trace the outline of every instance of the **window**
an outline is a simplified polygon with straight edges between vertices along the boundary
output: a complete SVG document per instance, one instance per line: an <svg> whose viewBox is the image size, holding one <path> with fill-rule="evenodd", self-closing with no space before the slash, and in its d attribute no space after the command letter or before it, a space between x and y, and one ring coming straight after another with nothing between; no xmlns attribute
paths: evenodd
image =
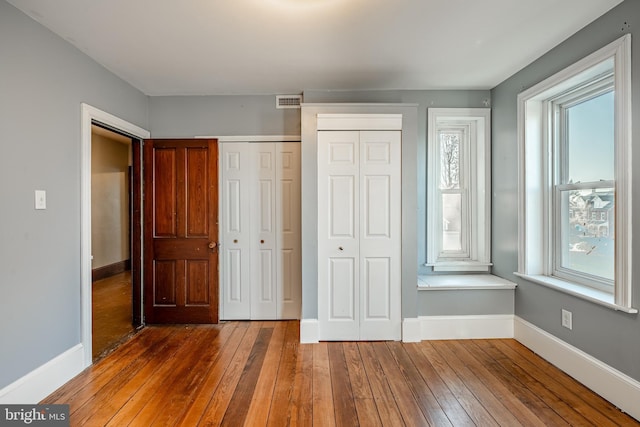
<svg viewBox="0 0 640 427"><path fill-rule="evenodd" d="M444 108L428 110L428 198L429 212L427 220L428 231L427 244L427 265L432 267L434 271L487 271L490 265L490 200L489 177L490 147L490 109L468 109Z"/></svg>
<svg viewBox="0 0 640 427"><path fill-rule="evenodd" d="M630 202L631 184L630 146L631 142L630 67L630 36L627 35L533 87L521 93L518 98L518 122L520 163L519 258L518 274L533 281L561 289L574 294L628 311L635 311L630 307L631 265L631 206Z"/></svg>
<svg viewBox="0 0 640 427"><path fill-rule="evenodd" d="M615 235L608 235L607 229L613 229L613 215L610 222L604 220L604 210L613 211L615 206L614 179L614 159L615 155L614 132L614 98L613 65L611 60L611 67L605 73L555 98L544 101L551 114L551 159L553 198L551 205L552 209L553 263L552 275L611 293L614 288L614 259Z"/></svg>

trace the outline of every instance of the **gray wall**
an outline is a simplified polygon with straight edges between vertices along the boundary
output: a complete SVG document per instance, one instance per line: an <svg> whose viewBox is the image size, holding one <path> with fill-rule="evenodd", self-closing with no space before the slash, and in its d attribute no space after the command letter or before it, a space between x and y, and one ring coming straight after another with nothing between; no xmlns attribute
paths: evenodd
<svg viewBox="0 0 640 427"><path fill-rule="evenodd" d="M579 32L557 47L492 90L493 114L493 238L493 257L495 274L519 283L516 293L515 311L518 316L640 381L640 317L614 311L572 296L515 277L512 273L517 270L517 161L516 110L518 93L530 87L620 37L627 32L632 33L633 102L636 107L640 101L640 1L628 0ZM633 182L633 209L640 213L640 154L640 150L634 148L632 161L635 167ZM633 296L633 306L640 309L640 251L635 251L633 257ZM573 311L573 331L561 327L561 308ZM640 137L640 115L633 113L633 134L636 140ZM635 235L640 228L640 215L634 215L633 226Z"/></svg>
<svg viewBox="0 0 640 427"><path fill-rule="evenodd" d="M498 290L494 289L488 290L435 290L422 290L418 291L418 316L452 316L475 315L491 315L514 314L514 290Z"/></svg>
<svg viewBox="0 0 640 427"><path fill-rule="evenodd" d="M275 95L256 95L254 96L182 96L150 97L150 123L153 138L187 138L197 136L277 135L300 135L300 109L276 109L275 100Z"/></svg>
<svg viewBox="0 0 640 427"><path fill-rule="evenodd" d="M50 32L4 1L0 1L0 137L2 141L2 154L0 158L0 198L2 206L0 226L0 311L0 389L80 342L80 151L81 103L85 102L142 127L148 127L147 97L110 73L59 37ZM47 190L47 210L34 211L34 193L36 189Z"/></svg>

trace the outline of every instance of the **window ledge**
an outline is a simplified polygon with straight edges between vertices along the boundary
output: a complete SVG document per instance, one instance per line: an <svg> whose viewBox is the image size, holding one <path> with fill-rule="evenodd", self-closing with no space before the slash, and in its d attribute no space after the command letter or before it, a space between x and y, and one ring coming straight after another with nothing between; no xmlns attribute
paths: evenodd
<svg viewBox="0 0 640 427"><path fill-rule="evenodd" d="M445 262L427 263L424 265L427 266L432 267L433 271L440 272L485 272L489 271L489 267L492 266L492 263L481 262L477 261L443 261Z"/></svg>
<svg viewBox="0 0 640 427"><path fill-rule="evenodd" d="M638 313L638 309L622 306L615 304L613 295L596 289L544 275L533 275L518 273L516 271L515 275L529 281L548 287L609 308L614 310L632 314Z"/></svg>
<svg viewBox="0 0 640 427"><path fill-rule="evenodd" d="M471 274L467 275L418 275L418 290L512 290L518 286L514 283L491 274Z"/></svg>

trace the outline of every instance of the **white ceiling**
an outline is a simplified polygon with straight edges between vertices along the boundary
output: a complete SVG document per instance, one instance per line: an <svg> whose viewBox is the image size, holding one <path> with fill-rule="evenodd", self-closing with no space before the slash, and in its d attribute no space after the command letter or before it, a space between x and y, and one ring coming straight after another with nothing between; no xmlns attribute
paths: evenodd
<svg viewBox="0 0 640 427"><path fill-rule="evenodd" d="M620 0L172 0L7 0L12 4L74 45L108 69L148 95L271 94L292 94L311 89L351 90L402 89L490 89L622 1Z"/></svg>

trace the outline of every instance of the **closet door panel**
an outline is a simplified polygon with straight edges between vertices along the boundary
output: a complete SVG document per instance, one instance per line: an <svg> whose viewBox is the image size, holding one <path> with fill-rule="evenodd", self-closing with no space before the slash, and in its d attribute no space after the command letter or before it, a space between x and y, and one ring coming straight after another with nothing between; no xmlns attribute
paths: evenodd
<svg viewBox="0 0 640 427"><path fill-rule="evenodd" d="M356 320L355 306L356 304L356 275L357 261L353 258L342 257L340 258L329 258L329 293L330 309L328 318L330 322L352 322Z"/></svg>
<svg viewBox="0 0 640 427"><path fill-rule="evenodd" d="M365 176L363 184L363 201L364 207L363 211L365 215L361 218L363 222L364 220L362 237L366 239L373 239L378 238L389 239L391 227L391 177L388 175L377 175L373 176Z"/></svg>
<svg viewBox="0 0 640 427"><path fill-rule="evenodd" d="M249 242L250 226L248 205L250 201L249 186L250 182L244 171L249 167L249 153L247 144L241 143L221 143L221 204L220 211L222 215L221 251L223 258L221 276L222 297L221 318L226 319L250 319L250 263Z"/></svg>
<svg viewBox="0 0 640 427"><path fill-rule="evenodd" d="M281 143L275 145L277 163L276 168L276 179L277 183L276 194L276 219L278 232L276 245L278 256L275 264L277 280L278 296L277 317L283 319L299 319L301 315L302 286L301 281L301 230L300 143Z"/></svg>
<svg viewBox="0 0 640 427"><path fill-rule="evenodd" d="M363 258L362 280L364 297L363 311L363 319L366 321L380 320L385 321L391 317L390 294L392 289L391 282L391 268L392 260L389 258L377 258ZM386 297L380 298L381 294Z"/></svg>
<svg viewBox="0 0 640 427"><path fill-rule="evenodd" d="M275 198L276 182L276 166L275 143L258 143L256 144L248 144L251 148L253 179L252 184L251 227L251 257L252 261L251 300L251 319L277 319L277 304L276 273L274 266L276 258L276 202Z"/></svg>
<svg viewBox="0 0 640 427"><path fill-rule="evenodd" d="M401 131L361 131L360 161L359 176L361 184L360 201L361 210L360 221L360 267L362 274L362 283L360 321L360 340L397 340L401 338L400 288L401 270Z"/></svg>
<svg viewBox="0 0 640 427"><path fill-rule="evenodd" d="M337 340L359 340L359 322L358 317L360 300L359 277L359 230L358 226L359 210L359 131L319 131L318 136L318 247L319 330L320 339Z"/></svg>

